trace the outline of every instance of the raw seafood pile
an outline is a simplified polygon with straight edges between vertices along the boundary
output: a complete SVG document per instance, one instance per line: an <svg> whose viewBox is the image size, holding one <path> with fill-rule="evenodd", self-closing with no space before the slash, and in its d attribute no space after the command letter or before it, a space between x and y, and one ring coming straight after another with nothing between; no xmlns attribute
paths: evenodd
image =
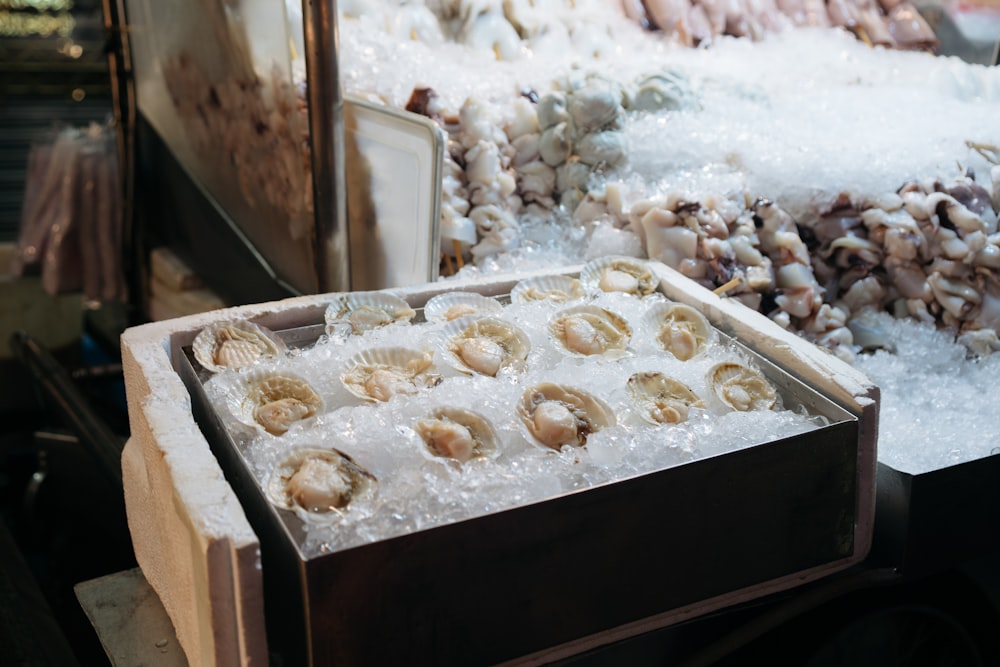
<svg viewBox="0 0 1000 667"><path fill-rule="evenodd" d="M631 258L605 258L589 263L578 277L548 276L523 280L512 292L509 304L473 293L445 292L426 303L424 322L411 322L414 312L400 318L399 298L384 292L348 294L330 303L324 336L310 348L290 352L275 346L273 333L248 322L218 323L200 333L192 352L203 368L219 368L204 387L266 494L276 506L298 515L310 533L308 549L329 550L502 509L576 489L811 430L825 423L808 416L800 406L787 405L752 357L717 333L697 310L665 300L645 262ZM222 357L233 359L234 368L218 367ZM357 321L381 324L356 328Z"/></svg>
<svg viewBox="0 0 1000 667"><path fill-rule="evenodd" d="M994 168L999 142L1000 71L924 53L888 50L886 44L925 49L933 44L909 3L844 0L833 2L654 2L429 0L402 4L378 1L339 3L341 81L346 92L429 116L439 122L448 139L442 185L441 252L443 276L523 270L541 250L550 253L535 261L572 263L610 253L655 257L710 287L720 289L846 357L872 340L854 341L865 329L860 313L881 307L954 328L979 352L993 347L998 327L991 308L999 168ZM265 197L289 213L291 237L301 238L311 217L302 84L274 83L245 64L233 70L248 79L212 84L189 71L181 54L166 63L175 102L195 124L207 151L221 135L249 199ZM874 210L862 226L829 223L843 211L880 208L899 222L894 202L905 200L907 215L925 218L919 255L900 259L899 232L872 230ZM979 228L949 229L952 213L916 212L917 189L936 202L930 190L973 187L991 194L991 205L954 200L978 221ZM836 26L865 39L867 46Z"/></svg>

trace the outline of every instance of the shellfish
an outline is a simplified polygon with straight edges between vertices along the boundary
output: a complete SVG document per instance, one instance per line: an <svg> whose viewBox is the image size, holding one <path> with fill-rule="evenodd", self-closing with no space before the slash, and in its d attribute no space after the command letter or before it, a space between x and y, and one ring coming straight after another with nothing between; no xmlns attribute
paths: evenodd
<svg viewBox="0 0 1000 667"><path fill-rule="evenodd" d="M582 355L605 354L625 351L631 336L631 329L626 321L620 316L608 310L592 305L582 305L567 308L557 313L549 322L550 333L567 352Z"/></svg>
<svg viewBox="0 0 1000 667"><path fill-rule="evenodd" d="M241 402L238 416L246 424L260 428L272 435L278 436L287 432L294 422L306 419L315 415L322 409L323 403L317 392L302 378L292 375L269 373L253 375L247 378L246 391Z"/></svg>
<svg viewBox="0 0 1000 667"><path fill-rule="evenodd" d="M686 421L691 408L704 408L704 402L685 384L660 372L637 372L630 376L627 382L627 388L633 399L641 409L641 416L652 424L674 424Z"/></svg>
<svg viewBox="0 0 1000 667"><path fill-rule="evenodd" d="M714 396L725 405L737 411L768 410L774 407L777 401L777 393L773 385L759 372L741 363L733 362L723 362L712 367L707 374L707 383Z"/></svg>
<svg viewBox="0 0 1000 667"><path fill-rule="evenodd" d="M353 500L365 494L374 488L376 478L339 450L313 449L302 449L295 452L276 467L269 480L266 491L271 502L284 509L296 509L315 514L325 514L342 510Z"/></svg>
<svg viewBox="0 0 1000 667"><path fill-rule="evenodd" d="M463 463L475 457L487 456L496 450L497 440L494 428L484 416L469 410L452 407L441 407L436 409L427 417L418 420L415 424L414 429L427 446L429 452L434 456L454 459Z"/></svg>
<svg viewBox="0 0 1000 667"><path fill-rule="evenodd" d="M433 321L437 322L450 321L466 316L498 312L503 308L502 304L494 298L487 297L475 292L456 291L437 295L428 300L424 307L424 316L427 321Z"/></svg>
<svg viewBox="0 0 1000 667"><path fill-rule="evenodd" d="M462 373L495 376L503 368L519 365L524 362L530 349L530 343L526 334L513 325L501 319L491 317L473 318L458 319L445 328L445 339L444 348L446 357L451 365Z"/></svg>
<svg viewBox="0 0 1000 667"><path fill-rule="evenodd" d="M699 311L687 305L678 303L658 303L647 312L646 319L654 331L654 338L659 346L681 361L687 361L703 351L711 339L712 329L707 320Z"/></svg>
<svg viewBox="0 0 1000 667"><path fill-rule="evenodd" d="M633 257L621 256L608 256L593 260L585 265L581 271L580 278L585 287L606 292L620 292L642 297L650 295L657 289L659 282L647 262Z"/></svg>
<svg viewBox="0 0 1000 667"><path fill-rule="evenodd" d="M226 368L239 368L251 365L263 357L281 355L287 348L283 341L269 329L245 320L236 320L217 323L206 327L197 334L192 345L193 354L200 365L210 372L218 372Z"/></svg>
<svg viewBox="0 0 1000 667"><path fill-rule="evenodd" d="M441 381L441 376L427 372L433 364L433 355L429 352L422 352L400 347L387 347L365 350L349 360L347 369L341 376L341 381L347 390L363 400L375 402L385 402L397 394L412 394L423 388L433 387Z"/></svg>
<svg viewBox="0 0 1000 667"><path fill-rule="evenodd" d="M600 399L585 391L553 383L545 382L531 387L525 391L517 407L518 416L533 440L543 446L557 450L566 445L577 447L585 445L590 434L615 424L615 415L609 406Z"/></svg>
<svg viewBox="0 0 1000 667"><path fill-rule="evenodd" d="M578 279L565 276L541 276L533 278L528 278L520 281L511 290L510 296L512 303L524 303L532 301L547 300L558 302L564 302L584 297L585 293L582 284Z"/></svg>
<svg viewBox="0 0 1000 667"><path fill-rule="evenodd" d="M341 296L327 307L325 313L326 331L328 335L362 334L367 331L396 322L406 322L414 317L415 311L401 298L391 293L375 291L352 293Z"/></svg>

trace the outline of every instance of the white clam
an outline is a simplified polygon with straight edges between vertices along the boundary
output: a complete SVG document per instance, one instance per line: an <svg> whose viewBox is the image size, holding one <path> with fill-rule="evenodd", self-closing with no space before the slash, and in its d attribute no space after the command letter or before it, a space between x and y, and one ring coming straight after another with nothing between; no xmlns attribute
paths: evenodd
<svg viewBox="0 0 1000 667"><path fill-rule="evenodd" d="M610 354L619 354L625 351L631 338L631 329L626 321L619 315L608 310L592 305L581 305L567 308L556 313L549 322L550 333L564 351L579 355Z"/></svg>
<svg viewBox="0 0 1000 667"><path fill-rule="evenodd" d="M630 376L627 382L628 391L640 409L641 417L652 424L676 424L687 420L691 408L704 408L704 402L685 384L660 372L637 372Z"/></svg>
<svg viewBox="0 0 1000 667"><path fill-rule="evenodd" d="M590 434L615 424L615 415L609 406L597 397L583 390L546 382L531 387L525 391L517 407L517 412L522 424L534 442L545 447L557 450L566 445L577 447L585 445Z"/></svg>
<svg viewBox="0 0 1000 667"><path fill-rule="evenodd" d="M647 263L643 260L632 257L618 256L607 256L589 262L581 269L580 280L587 289L609 292L620 292L645 297L656 291L659 282Z"/></svg>
<svg viewBox="0 0 1000 667"><path fill-rule="evenodd" d="M732 362L723 362L712 367L707 374L707 383L714 396L727 407L737 411L768 410L774 407L777 401L777 393L773 385L759 372L742 363Z"/></svg>
<svg viewBox="0 0 1000 667"><path fill-rule="evenodd" d="M303 512L308 516L315 514L320 515L342 512L352 501L369 493L374 489L376 478L345 454L336 450L310 449L297 450L277 466L271 475L267 485L267 494L272 503L281 508Z"/></svg>
<svg viewBox="0 0 1000 667"><path fill-rule="evenodd" d="M493 317L470 317L453 321L444 330L444 351L445 357L451 365L462 373L495 376L501 368L520 367L525 360L530 349L530 343L526 334L518 328L506 321Z"/></svg>
<svg viewBox="0 0 1000 667"><path fill-rule="evenodd" d="M273 332L264 327L245 320L218 322L199 331L192 344L192 351L199 364L210 372L218 372L226 368L241 368L254 364L263 357L278 356L286 350L284 342Z"/></svg>
<svg viewBox="0 0 1000 667"><path fill-rule="evenodd" d="M533 278L527 278L517 283L512 289L510 295L512 303L523 303L540 300L548 300L556 302L564 302L582 298L585 294L582 284L578 279L566 276L541 276Z"/></svg>
<svg viewBox="0 0 1000 667"><path fill-rule="evenodd" d="M423 388L433 387L441 381L440 376L428 372L433 362L433 355L429 352L423 352L400 347L386 347L366 350L348 360L347 369L341 375L341 383L354 395L364 400L374 402L384 402L399 394L412 394Z"/></svg>
<svg viewBox="0 0 1000 667"><path fill-rule="evenodd" d="M428 300L424 307L424 316L427 321L436 322L445 322L455 320L467 316L499 312L503 307L501 303L495 299L473 292L456 291L437 295Z"/></svg>
<svg viewBox="0 0 1000 667"><path fill-rule="evenodd" d="M342 295L327 307L325 314L326 330L328 335L338 335L361 334L367 331L396 322L406 322L414 317L415 312L404 299L389 292L358 292Z"/></svg>
<svg viewBox="0 0 1000 667"><path fill-rule="evenodd" d="M244 390L235 412L237 417L245 424L261 429L272 435L280 436L287 432L295 422L310 418L318 413L323 407L323 401L315 390L303 379L293 375L268 372L248 375L243 384Z"/></svg>
<svg viewBox="0 0 1000 667"><path fill-rule="evenodd" d="M450 458L463 463L477 457L489 456L497 450L497 439L495 431L489 420L474 411L453 407L441 407L436 409L427 417L419 419L415 424L414 429L424 442L430 454L437 457Z"/></svg>
<svg viewBox="0 0 1000 667"><path fill-rule="evenodd" d="M688 361L706 349L713 337L713 330L705 317L697 310L685 304L666 302L654 304L644 317L644 324L651 329L654 338L659 347L670 353L679 360Z"/></svg>

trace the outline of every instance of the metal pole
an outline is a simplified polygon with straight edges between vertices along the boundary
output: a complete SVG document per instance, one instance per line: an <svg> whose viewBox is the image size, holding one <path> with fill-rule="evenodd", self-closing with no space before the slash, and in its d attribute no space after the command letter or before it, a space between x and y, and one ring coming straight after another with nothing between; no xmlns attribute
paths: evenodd
<svg viewBox="0 0 1000 667"><path fill-rule="evenodd" d="M70 376L48 350L23 331L17 331L11 337L11 347L15 354L34 376L46 395L50 397L68 426L84 444L89 446L103 470L120 489L122 484L121 458L123 442L90 407L82 392L77 388Z"/></svg>
<svg viewBox="0 0 1000 667"><path fill-rule="evenodd" d="M302 0L305 51L314 201L314 245L318 292L346 291L350 289L350 262L346 204L344 145L344 107L343 94L339 80L337 14L336 0Z"/></svg>

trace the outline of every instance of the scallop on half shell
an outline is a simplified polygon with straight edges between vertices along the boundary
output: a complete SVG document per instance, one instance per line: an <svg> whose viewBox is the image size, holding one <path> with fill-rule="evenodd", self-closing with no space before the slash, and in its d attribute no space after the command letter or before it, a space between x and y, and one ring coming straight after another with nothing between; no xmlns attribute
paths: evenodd
<svg viewBox="0 0 1000 667"><path fill-rule="evenodd" d="M598 354L607 355L620 354L627 348L631 337L631 329L627 322L620 315L594 305L580 305L567 308L555 313L549 322L549 332L564 351L574 354L587 356Z"/></svg>
<svg viewBox="0 0 1000 667"><path fill-rule="evenodd" d="M473 411L455 407L438 407L429 415L416 421L414 429L426 445L429 453L436 457L451 458L463 463L474 458L488 456L497 450L497 438L494 428L487 418Z"/></svg>
<svg viewBox="0 0 1000 667"><path fill-rule="evenodd" d="M335 449L309 449L296 450L275 468L268 481L266 492L271 502L281 508L318 515L342 512L351 502L372 492L377 478L356 463L347 455Z"/></svg>
<svg viewBox="0 0 1000 667"><path fill-rule="evenodd" d="M207 370L214 373L227 368L240 368L252 365L264 357L281 355L287 348L283 341L271 330L246 320L236 320L217 323L207 326L198 333L192 344L192 351L199 364Z"/></svg>
<svg viewBox="0 0 1000 667"><path fill-rule="evenodd" d="M774 407L777 401L777 392L773 385L758 371L744 364L730 361L717 364L710 369L706 378L707 384L715 397L722 403L732 409L738 411L768 410Z"/></svg>
<svg viewBox="0 0 1000 667"><path fill-rule="evenodd" d="M236 412L239 419L245 424L262 429L272 435L279 436L284 434L295 422L310 418L320 412L323 406L323 401L317 392L302 378L292 375L273 372L250 374L243 385L245 390Z"/></svg>
<svg viewBox="0 0 1000 667"><path fill-rule="evenodd" d="M584 266L580 275L580 280L587 289L608 292L619 292L644 297L654 293L659 285L659 281L646 261L628 256L608 256L593 260Z"/></svg>
<svg viewBox="0 0 1000 667"><path fill-rule="evenodd" d="M499 312L504 306L496 299L473 292L456 291L437 295L428 300L424 307L424 316L427 321L434 322L449 322L466 316L481 315Z"/></svg>
<svg viewBox="0 0 1000 667"><path fill-rule="evenodd" d="M328 306L325 312L326 331L329 336L338 335L361 334L367 331L396 322L406 322L414 318L415 312L404 299L389 292L373 291L349 293L341 296Z"/></svg>
<svg viewBox="0 0 1000 667"><path fill-rule="evenodd" d="M706 318L696 309L685 304L666 302L661 302L652 306L644 317L644 324L651 329L657 345L681 361L687 361L704 351L712 340L713 330Z"/></svg>
<svg viewBox="0 0 1000 667"><path fill-rule="evenodd" d="M475 317L457 319L444 328L444 354L449 363L462 373L495 376L503 368L522 367L530 349L530 342L528 336L514 325L501 319L490 317L475 318Z"/></svg>
<svg viewBox="0 0 1000 667"><path fill-rule="evenodd" d="M397 394L412 394L423 388L433 387L441 381L441 376L428 372L433 362L432 352L425 352L399 347L380 347L362 351L348 361L347 368L341 376L342 383L352 394L364 400L374 402L385 402Z"/></svg>
<svg viewBox="0 0 1000 667"><path fill-rule="evenodd" d="M600 399L583 390L549 382L544 382L528 388L517 405L517 413L523 425L533 441L547 448L558 450L565 445L577 447L585 445L590 434L615 424L616 418L611 408Z"/></svg>
<svg viewBox="0 0 1000 667"><path fill-rule="evenodd" d="M515 284L510 293L511 303L524 303L545 300L561 303L584 297L585 291L580 280L567 276L560 276L540 276L532 278L527 278Z"/></svg>
<svg viewBox="0 0 1000 667"><path fill-rule="evenodd" d="M680 423L686 421L691 408L704 408L704 402L685 384L660 372L638 372L631 375L627 382L628 391L639 408L642 418L655 425Z"/></svg>

